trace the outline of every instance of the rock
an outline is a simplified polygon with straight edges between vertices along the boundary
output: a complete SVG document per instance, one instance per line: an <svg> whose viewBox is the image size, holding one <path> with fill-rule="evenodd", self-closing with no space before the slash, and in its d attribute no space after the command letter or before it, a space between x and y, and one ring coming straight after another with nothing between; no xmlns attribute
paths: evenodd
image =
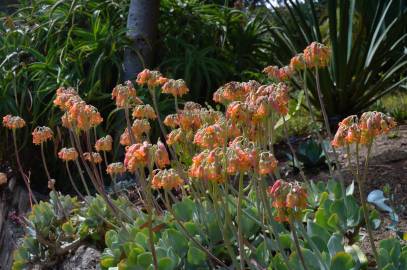
<svg viewBox="0 0 407 270"><path fill-rule="evenodd" d="M98 250L92 247L82 245L76 250L74 254L69 257L64 261L63 261L57 269L60 270L100 270L101 268L99 263L101 256L101 252Z"/></svg>

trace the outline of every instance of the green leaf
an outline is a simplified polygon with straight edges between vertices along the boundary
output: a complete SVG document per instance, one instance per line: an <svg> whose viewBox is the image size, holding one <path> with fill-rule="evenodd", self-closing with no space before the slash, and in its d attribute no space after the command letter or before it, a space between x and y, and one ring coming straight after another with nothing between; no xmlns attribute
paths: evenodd
<svg viewBox="0 0 407 270"><path fill-rule="evenodd" d="M339 252L333 257L331 263L330 270L351 270L354 265L354 263L351 255L346 253L347 252Z"/></svg>
<svg viewBox="0 0 407 270"><path fill-rule="evenodd" d="M102 256L100 263L102 267L107 268L112 267L117 265L117 262L114 257L107 257L109 256L104 257Z"/></svg>
<svg viewBox="0 0 407 270"><path fill-rule="evenodd" d="M153 260L152 253L150 252L145 252L139 255L138 254L137 261L138 265L139 265L146 269L148 266L152 264Z"/></svg>
<svg viewBox="0 0 407 270"><path fill-rule="evenodd" d="M173 208L175 213L178 218L184 221L188 221L192 220L193 214L194 213L196 209L196 205L195 204L192 200L188 198L184 198L182 201L177 203L173 205Z"/></svg>
<svg viewBox="0 0 407 270"><path fill-rule="evenodd" d="M168 257L163 257L165 258L160 258L158 261L158 270L173 270L175 268L175 264L172 260L172 259Z"/></svg>
<svg viewBox="0 0 407 270"><path fill-rule="evenodd" d="M327 244L330 256L333 257L338 253L344 251L343 242L342 244L343 238L340 234L336 233L332 235Z"/></svg>
<svg viewBox="0 0 407 270"><path fill-rule="evenodd" d="M111 230L109 231L105 234L105 242L107 247L111 248L113 244L114 243L118 242L118 236L116 231Z"/></svg>
<svg viewBox="0 0 407 270"><path fill-rule="evenodd" d="M194 244L190 245L187 255L187 262L193 265L201 265L205 263L207 257L205 252L195 247Z"/></svg>
<svg viewBox="0 0 407 270"><path fill-rule="evenodd" d="M186 254L188 250L188 242L186 238L183 234L179 232L174 229L167 229L164 233L164 237L166 237L167 238L170 245L174 250L180 257L184 257Z"/></svg>

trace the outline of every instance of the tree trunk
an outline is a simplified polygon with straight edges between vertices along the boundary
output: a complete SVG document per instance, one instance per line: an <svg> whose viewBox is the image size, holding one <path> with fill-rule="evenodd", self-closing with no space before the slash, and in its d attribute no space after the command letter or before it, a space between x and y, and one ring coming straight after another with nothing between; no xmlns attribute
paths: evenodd
<svg viewBox="0 0 407 270"><path fill-rule="evenodd" d="M133 79L137 74L145 68L151 68L154 62L154 48L157 37L158 25L158 21L160 0L131 0L129 10L127 24L127 36L131 39L133 46L125 51L124 66L124 76L125 80Z"/></svg>

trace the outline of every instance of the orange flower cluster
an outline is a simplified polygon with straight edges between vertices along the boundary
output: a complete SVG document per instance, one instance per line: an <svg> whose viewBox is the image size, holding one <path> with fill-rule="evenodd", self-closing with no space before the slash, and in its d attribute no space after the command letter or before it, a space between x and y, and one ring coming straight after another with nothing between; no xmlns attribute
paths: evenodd
<svg viewBox="0 0 407 270"><path fill-rule="evenodd" d="M302 53L300 53L291 58L290 63L290 69L293 71L297 70L302 70L306 67L306 63L304 58L304 54Z"/></svg>
<svg viewBox="0 0 407 270"><path fill-rule="evenodd" d="M253 90L258 88L261 85L256 81L250 81L248 82L230 82L219 88L213 95L213 100L218 103L222 103L222 104L226 105L231 102L236 101L243 101L248 93Z"/></svg>
<svg viewBox="0 0 407 270"><path fill-rule="evenodd" d="M116 162L108 165L106 171L109 175L113 176L117 175L121 175L125 173L126 172L126 168L124 166L122 162Z"/></svg>
<svg viewBox="0 0 407 270"><path fill-rule="evenodd" d="M3 117L3 126L9 129L13 129L13 130L21 128L25 126L26 124L26 122L22 118L18 116L7 115Z"/></svg>
<svg viewBox="0 0 407 270"><path fill-rule="evenodd" d="M189 110L183 109L185 110L181 110L176 114L171 114L167 116L164 120L164 124L169 127L174 128L179 127L183 130L185 131L196 130L200 128L202 124L202 121L201 116L204 114L203 109L199 110L195 109Z"/></svg>
<svg viewBox="0 0 407 270"><path fill-rule="evenodd" d="M97 109L93 105L89 105L82 101L83 102L78 102L73 104L73 105L68 112L67 118L69 125L67 126L75 127L81 130L88 130L91 128L95 127L101 123L103 119Z"/></svg>
<svg viewBox="0 0 407 270"><path fill-rule="evenodd" d="M331 54L331 52L329 48L323 44L316 42L312 42L309 46L305 48L303 53L304 55L304 59L306 63L307 67L311 68L314 67L324 67L328 65Z"/></svg>
<svg viewBox="0 0 407 270"><path fill-rule="evenodd" d="M75 89L71 87L67 88L61 87L56 90L56 97L53 101L54 105L58 106L62 111L66 111L70 109L72 107L73 103L75 103L82 100Z"/></svg>
<svg viewBox="0 0 407 270"><path fill-rule="evenodd" d="M180 187L183 183L184 182L182 179L174 169L170 169L168 170L158 170L158 172L155 171L154 174L151 184L154 189L159 189L163 188L168 190Z"/></svg>
<svg viewBox="0 0 407 270"><path fill-rule="evenodd" d="M277 159L274 156L271 152L267 151L266 152L262 152L259 156L258 171L260 175L264 175L273 173L276 170L278 163Z"/></svg>
<svg viewBox="0 0 407 270"><path fill-rule="evenodd" d="M269 78L270 78L277 81L286 81L290 79L292 75L293 71L291 67L292 66L285 66L280 68L277 66L269 66L263 69L263 73L267 74Z"/></svg>
<svg viewBox="0 0 407 270"><path fill-rule="evenodd" d="M187 138L186 133L184 132L179 128L171 131L167 136L166 140L167 144L171 146L172 145L178 144L182 142L186 142L190 140L187 140Z"/></svg>
<svg viewBox="0 0 407 270"><path fill-rule="evenodd" d="M156 164L158 168L163 168L170 164L170 161L168 153L166 148L164 144L159 140L158 140L157 144L153 147L155 148L154 155L154 159Z"/></svg>
<svg viewBox="0 0 407 270"><path fill-rule="evenodd" d="M162 87L162 93L171 94L175 97L180 97L188 93L189 91L188 87L186 85L185 81L181 79L176 80L172 79L169 79Z"/></svg>
<svg viewBox="0 0 407 270"><path fill-rule="evenodd" d="M33 139L33 144L38 145L40 145L45 142L52 139L53 137L53 131L48 127L42 126L44 127L36 127L32 133Z"/></svg>
<svg viewBox="0 0 407 270"><path fill-rule="evenodd" d="M109 152L112 150L112 146L113 140L111 136L109 135L106 136L101 138L96 141L95 146L96 151L99 152L103 151L105 152Z"/></svg>
<svg viewBox="0 0 407 270"><path fill-rule="evenodd" d="M230 144L227 150L227 172L229 175L233 175L237 173L243 173L247 172L255 167L257 162L257 152L253 142L250 142L246 137L239 136L234 139Z"/></svg>
<svg viewBox="0 0 407 270"><path fill-rule="evenodd" d="M136 90L133 85L130 81L126 81L125 85L118 85L113 89L112 94L112 99L116 100L116 106L119 108L123 108L128 107L134 104L142 104L143 102L138 98Z"/></svg>
<svg viewBox="0 0 407 270"><path fill-rule="evenodd" d="M72 88L66 89L62 87L56 90L56 97L53 103L66 113L62 116L62 123L64 127L71 128L76 128L80 130L87 130L100 124L103 120L103 119L98 111L94 106L86 104L78 95L76 91Z"/></svg>
<svg viewBox="0 0 407 270"><path fill-rule="evenodd" d="M356 115L349 116L341 121L339 125L338 129L331 143L333 147L340 147L345 145L349 145L355 143L365 145L369 145L373 142L374 138L380 135L388 132L388 131L396 126L396 123L393 118L381 112L372 111L363 113L359 120Z"/></svg>
<svg viewBox="0 0 407 270"><path fill-rule="evenodd" d="M215 124L204 127L200 129L195 133L194 140L193 142L202 148L211 149L218 147L224 146L226 144L227 140L227 132L225 128L226 123L223 123L223 125L219 123L215 123Z"/></svg>
<svg viewBox="0 0 407 270"><path fill-rule="evenodd" d="M219 148L216 148L212 150L207 149L195 156L192 160L192 164L189 169L188 174L191 178L195 178L206 181L210 181L214 182L221 183L225 181L225 173L224 171L225 157L223 153L223 149Z"/></svg>
<svg viewBox="0 0 407 270"><path fill-rule="evenodd" d="M182 141L181 138L188 138L188 141L192 141L194 137L194 132L195 132L204 125L211 125L215 123L220 120L223 116L221 112L217 111L209 110L196 103L192 102L186 102L183 110L179 110L178 113L168 115L164 120L164 124L171 128L180 128L174 130L168 135L167 139L167 143L171 145L173 143Z"/></svg>
<svg viewBox="0 0 407 270"><path fill-rule="evenodd" d="M142 143L137 143L130 146L126 148L125 158L124 163L125 166L129 172L134 172L138 169L144 167L148 165L150 161L150 151L152 147L153 146L145 141Z"/></svg>
<svg viewBox="0 0 407 270"><path fill-rule="evenodd" d="M279 222L289 222L289 217L291 214L293 218L297 220L301 218L302 211L306 208L307 204L307 192L298 182L290 183L284 181L280 179L275 182L273 186L269 188L268 193L273 199L272 205L276 210L276 220Z"/></svg>
<svg viewBox="0 0 407 270"><path fill-rule="evenodd" d="M136 82L138 85L143 86L147 85L148 88L153 88L157 86L165 84L168 80L167 78L163 77L161 73L157 71L151 71L147 69L144 69L143 71L139 73L137 77Z"/></svg>
<svg viewBox="0 0 407 270"><path fill-rule="evenodd" d="M135 119L131 127L132 133L136 141L141 141L143 137L143 135L148 135L151 129L150 123L149 123L147 119ZM124 132L121 134L120 139L120 144L125 146L129 146L131 143L131 139L130 134L128 130L128 128L126 128Z"/></svg>
<svg viewBox="0 0 407 270"><path fill-rule="evenodd" d="M100 154L96 152L88 153L90 152L87 152L83 153L83 156L85 160L93 163L98 164L102 162L102 158Z"/></svg>
<svg viewBox="0 0 407 270"><path fill-rule="evenodd" d="M251 112L250 108L247 103L239 101L234 101L228 105L226 112L226 117L232 121L234 123L248 123L250 120L252 115Z"/></svg>
<svg viewBox="0 0 407 270"><path fill-rule="evenodd" d="M68 161L72 161L77 159L78 157L78 153L75 148L63 148L59 151L58 156L61 160Z"/></svg>
<svg viewBox="0 0 407 270"><path fill-rule="evenodd" d="M152 119L156 119L157 117L157 116L153 108L148 104L144 105L136 105L133 109L133 110L132 114L133 118L141 118Z"/></svg>

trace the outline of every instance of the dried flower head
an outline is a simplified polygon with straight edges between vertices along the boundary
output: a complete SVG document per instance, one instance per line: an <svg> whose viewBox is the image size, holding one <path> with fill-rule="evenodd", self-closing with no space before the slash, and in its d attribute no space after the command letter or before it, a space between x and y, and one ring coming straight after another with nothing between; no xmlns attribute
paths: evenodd
<svg viewBox="0 0 407 270"><path fill-rule="evenodd" d="M133 110L132 116L134 117L132 118L141 118L152 119L156 119L157 117L157 116L153 108L148 104L144 105L136 105Z"/></svg>
<svg viewBox="0 0 407 270"><path fill-rule="evenodd" d="M36 127L32 133L33 139L33 144L38 145L39 145L53 138L53 134L52 130L48 127L43 126L41 127Z"/></svg>
<svg viewBox="0 0 407 270"><path fill-rule="evenodd" d="M59 151L58 156L61 160L68 161L72 161L77 159L78 157L78 153L75 148L63 148Z"/></svg>
<svg viewBox="0 0 407 270"><path fill-rule="evenodd" d="M307 67L311 68L314 67L324 67L328 65L330 58L331 52L329 48L323 44L316 42L312 42L309 46L304 49L304 59L306 63Z"/></svg>
<svg viewBox="0 0 407 270"><path fill-rule="evenodd" d="M167 169L163 170L154 171L154 175L151 184L152 184L152 188L157 189L162 189L160 188L167 189L167 190L174 189L180 187L183 183L184 182L177 172L173 169L171 169L165 170Z"/></svg>
<svg viewBox="0 0 407 270"><path fill-rule="evenodd" d="M120 175L124 174L126 172L126 168L124 166L122 162L116 162L108 165L106 171L109 175L113 176Z"/></svg>
<svg viewBox="0 0 407 270"><path fill-rule="evenodd" d="M129 172L134 172L138 169L144 167L148 165L150 161L150 150L152 146L148 143L144 141L143 143L137 143L130 146L126 148L125 158L124 163L125 166Z"/></svg>
<svg viewBox="0 0 407 270"><path fill-rule="evenodd" d="M116 106L119 108L123 108L128 107L134 104L141 104L143 103L140 98L137 97L137 93L136 90L133 85L130 81L126 81L125 85L120 84L115 87L112 92L112 99L116 99Z"/></svg>
<svg viewBox="0 0 407 270"><path fill-rule="evenodd" d="M180 97L188 93L189 91L188 87L186 85L185 81L181 79L176 80L170 79L162 86L162 93L171 94L176 97Z"/></svg>
<svg viewBox="0 0 407 270"><path fill-rule="evenodd" d="M112 150L112 146L113 140L111 136L109 135L106 136L101 138L97 140L95 144L95 148L97 152L103 151L105 152L109 152Z"/></svg>
<svg viewBox="0 0 407 270"><path fill-rule="evenodd" d="M3 126L9 129L15 130L23 127L27 124L26 123L22 118L18 116L7 115L3 117Z"/></svg>
<svg viewBox="0 0 407 270"><path fill-rule="evenodd" d="M85 160L93 163L98 164L102 162L102 158L100 154L96 152L88 153L90 152L87 152L83 153L83 156Z"/></svg>

